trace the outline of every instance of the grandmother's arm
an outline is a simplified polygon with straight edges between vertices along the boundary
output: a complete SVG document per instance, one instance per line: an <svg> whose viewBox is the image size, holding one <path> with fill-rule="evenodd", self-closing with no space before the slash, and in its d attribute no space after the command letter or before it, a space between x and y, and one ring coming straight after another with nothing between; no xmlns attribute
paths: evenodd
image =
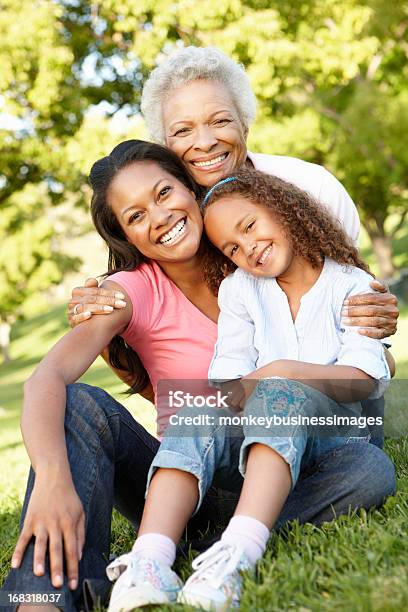
<svg viewBox="0 0 408 612"><path fill-rule="evenodd" d="M395 334L397 330L397 320L399 315L398 302L397 297L388 292L387 288L384 284L377 280L373 280L370 284L375 293L366 293L349 296L343 303L342 315L344 323L351 326L356 326L360 328L358 332L362 335L381 340Z"/></svg>

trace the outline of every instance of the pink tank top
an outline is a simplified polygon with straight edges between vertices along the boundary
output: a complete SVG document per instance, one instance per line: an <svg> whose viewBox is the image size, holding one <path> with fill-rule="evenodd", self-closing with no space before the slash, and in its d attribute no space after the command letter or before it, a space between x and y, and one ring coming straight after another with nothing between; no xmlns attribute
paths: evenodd
<svg viewBox="0 0 408 612"><path fill-rule="evenodd" d="M156 262L142 263L138 268L130 272L119 272L108 277L126 291L131 300L133 309L132 318L126 329L121 335L130 347L136 351L149 375L156 398L159 381L183 379L207 380L208 370L217 337L217 325L206 316L188 300L179 288L166 276ZM169 416L177 411L161 396L156 402L158 434L162 434L168 422Z"/></svg>

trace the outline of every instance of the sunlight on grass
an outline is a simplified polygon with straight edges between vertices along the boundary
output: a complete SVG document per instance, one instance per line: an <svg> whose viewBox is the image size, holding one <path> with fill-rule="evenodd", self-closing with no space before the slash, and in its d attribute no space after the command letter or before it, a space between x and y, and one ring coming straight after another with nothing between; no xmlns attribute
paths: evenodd
<svg viewBox="0 0 408 612"><path fill-rule="evenodd" d="M256 577L245 577L245 590L240 609L249 612L260 610L278 612L282 610L323 611L340 610L381 612L408 609L408 549L406 536L408 529L408 440L399 436L407 427L405 381L408 377L408 307L401 312L398 334L392 338L392 351L398 363L397 378L389 394L388 409L390 431L399 438L387 440L387 449L396 466L398 478L398 494L389 499L381 510L341 518L320 528L310 525L300 526L295 523L290 531L272 535L267 552L258 569ZM13 362L0 366L0 455L3 468L0 473L0 584L5 577L18 531L18 523L29 465L19 429L19 421L22 398L22 385L42 356L67 329L65 318L65 308L61 306L45 314L19 324L14 331L11 350ZM105 389L130 410L137 420L153 433L155 429L155 413L150 403L137 396L129 397L123 394L125 387L111 372L102 360L97 360L82 380ZM132 527L115 511L112 526L112 552L120 553L130 549L134 537ZM182 574L188 576L189 568L186 562L178 560L177 568Z"/></svg>

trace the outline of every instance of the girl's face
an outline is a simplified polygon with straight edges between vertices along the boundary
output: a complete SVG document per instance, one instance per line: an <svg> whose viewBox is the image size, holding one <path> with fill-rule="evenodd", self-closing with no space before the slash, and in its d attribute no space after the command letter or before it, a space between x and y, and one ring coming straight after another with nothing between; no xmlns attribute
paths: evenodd
<svg viewBox="0 0 408 612"><path fill-rule="evenodd" d="M203 227L202 217L194 194L170 174L164 170L156 162L142 161L133 163L118 172L111 184L108 193L108 201L129 242L133 244L143 255L159 262L178 262L187 261L195 256L199 248Z"/></svg>
<svg viewBox="0 0 408 612"><path fill-rule="evenodd" d="M211 242L240 268L255 276L265 276L278 277L285 273L289 268L293 260L293 251L282 227L275 221L271 211L261 205L255 204L239 195L225 195L211 205L205 212L204 219L205 230Z"/></svg>
<svg viewBox="0 0 408 612"><path fill-rule="evenodd" d="M213 185L223 177L240 168L245 162L247 156L246 141L247 132L243 125L229 91L222 83L204 80L195 80L176 88L165 102L163 112L163 119L166 136L166 145L178 155L198 184L208 187Z"/></svg>

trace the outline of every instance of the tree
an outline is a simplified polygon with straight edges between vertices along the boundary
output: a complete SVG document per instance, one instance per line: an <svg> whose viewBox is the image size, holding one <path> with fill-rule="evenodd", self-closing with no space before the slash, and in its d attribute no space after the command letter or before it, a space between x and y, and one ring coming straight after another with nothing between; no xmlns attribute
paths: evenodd
<svg viewBox="0 0 408 612"><path fill-rule="evenodd" d="M259 101L258 119L251 131L250 146L266 152L299 156L325 165L343 180L359 208L363 223L371 238L382 276L391 276L394 270L390 245L393 234L403 225L407 209L407 190L406 155L402 143L407 140L407 41L408 7L406 2L390 3L383 0L288 0L284 2L260 0L202 0L199 4L188 0L169 2L165 0L103 0L94 4L90 31L94 34L100 75L106 60L111 65L116 52L121 61L115 65L135 72L135 93L133 109L137 111L141 86L147 74L167 53L180 44L216 45L246 66ZM123 75L115 100L118 105L130 97ZM85 11L86 4L76 3L76 18Z"/></svg>
<svg viewBox="0 0 408 612"><path fill-rule="evenodd" d="M390 239L403 225L408 205L406 141L408 136L407 61L407 2L391 3L381 0L236 0L94 0L40 0L36 2L3 0L0 15L0 152L1 156L0 199L2 214L0 225L0 296L2 300L1 320L8 321L22 313L29 297L51 282L58 282L66 270L79 263L64 256L59 236L79 229L73 221L76 209L87 205L90 195L85 181L91 163L122 138L144 134L140 124L129 125L129 118L138 117L141 88L150 70L178 45L216 45L246 66L259 103L258 118L250 133L250 147L269 153L293 155L327 166L345 183L360 210L362 220L372 240L383 277L393 274ZM115 133L110 129L114 118L122 117L123 129ZM94 108L105 109L104 117L92 115ZM58 212L68 205L71 212L67 217Z"/></svg>
<svg viewBox="0 0 408 612"><path fill-rule="evenodd" d="M392 277L395 271L392 258L392 241L404 224L408 211L408 152L405 144L408 133L408 92L390 95L388 91L376 83L362 82L357 85L349 106L342 116L340 129L336 140L336 144L329 157L358 204L362 221L370 237L379 266L381 277L386 278Z"/></svg>
<svg viewBox="0 0 408 612"><path fill-rule="evenodd" d="M123 137L121 133L111 133L109 119L99 118L96 123L89 112L93 98L93 90L84 80L81 68L89 53L93 38L81 31L72 35L64 25L64 15L69 10L64 4L42 0L36 2L7 0L2 3L0 15L0 116L1 123L0 138L1 171L0 177L0 348L7 360L10 328L16 319L30 313L40 292L60 282L65 272L76 269L81 261L79 257L69 257L63 253L62 238L82 231L74 221L79 206L85 206L90 199L86 178L92 162L104 154ZM71 214L65 214L68 202Z"/></svg>
<svg viewBox="0 0 408 612"><path fill-rule="evenodd" d="M1 207L0 228L0 317L3 351L7 359L7 346L10 326L21 313L21 307L28 298L51 283L58 283L66 268L76 266L79 260L66 257L58 249L58 237L49 214L54 205L58 203L60 195L56 178L61 159L58 152L78 113L77 103L64 87L71 75L72 51L61 40L58 18L61 8L51 3L43 2L31 3L24 0L18 4L8 0L3 2L0 17L0 57L2 68L0 76L1 115L4 126L0 133L1 168L0 183L0 203Z"/></svg>

